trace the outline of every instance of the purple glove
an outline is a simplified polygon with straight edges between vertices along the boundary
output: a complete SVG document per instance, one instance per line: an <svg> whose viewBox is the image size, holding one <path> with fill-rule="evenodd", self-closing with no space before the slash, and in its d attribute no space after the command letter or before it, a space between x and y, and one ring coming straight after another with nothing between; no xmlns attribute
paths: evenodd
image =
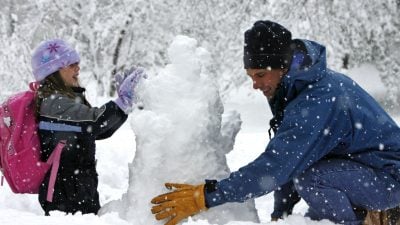
<svg viewBox="0 0 400 225"><path fill-rule="evenodd" d="M131 73L137 69L137 67L135 66L133 66L129 69L127 69L122 72L115 75L115 80L116 90L119 90L120 87L123 82Z"/></svg>
<svg viewBox="0 0 400 225"><path fill-rule="evenodd" d="M136 68L131 71L127 72L124 72L123 75L116 75L116 85L117 89L118 97L114 102L127 114L131 112L133 104L136 104L137 99L134 92L137 85L141 79L142 78L147 78L147 76L143 68Z"/></svg>

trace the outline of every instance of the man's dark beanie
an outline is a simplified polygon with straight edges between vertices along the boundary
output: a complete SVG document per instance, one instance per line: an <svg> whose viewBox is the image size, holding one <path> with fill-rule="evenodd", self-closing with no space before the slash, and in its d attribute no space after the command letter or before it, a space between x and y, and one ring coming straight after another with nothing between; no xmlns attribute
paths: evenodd
<svg viewBox="0 0 400 225"><path fill-rule="evenodd" d="M244 69L264 69L269 67L273 69L277 69L288 68L291 59L292 53L290 46L292 41L291 32L278 23L267 21L258 21L254 23L253 27L246 31L244 35Z"/></svg>

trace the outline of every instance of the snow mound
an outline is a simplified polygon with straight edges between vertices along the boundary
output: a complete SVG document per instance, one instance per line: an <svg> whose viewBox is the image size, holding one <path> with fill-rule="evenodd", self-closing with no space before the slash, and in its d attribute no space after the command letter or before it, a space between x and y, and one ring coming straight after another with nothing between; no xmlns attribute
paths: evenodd
<svg viewBox="0 0 400 225"><path fill-rule="evenodd" d="M214 77L207 70L207 64L210 60L209 53L203 48L197 46L197 40L184 36L177 36L169 47L168 52L171 62L155 76L151 77L143 82L138 90L144 109L135 111L132 116L131 124L136 136L136 153L133 161L130 165L129 186L128 190L119 201L113 201L102 208L101 213L117 211L121 217L134 224L164 224L165 222L156 222L150 211L151 205L150 200L157 195L168 191L164 187L164 183L169 182L197 184L203 183L205 179L219 179L227 177L230 171L226 161L226 156L233 148L235 138L240 128L241 122L239 114L233 111L223 114L224 109ZM259 221L253 200L246 203L227 204L216 209L211 209L201 214L199 218L206 219L212 223L224 224L230 221Z"/></svg>

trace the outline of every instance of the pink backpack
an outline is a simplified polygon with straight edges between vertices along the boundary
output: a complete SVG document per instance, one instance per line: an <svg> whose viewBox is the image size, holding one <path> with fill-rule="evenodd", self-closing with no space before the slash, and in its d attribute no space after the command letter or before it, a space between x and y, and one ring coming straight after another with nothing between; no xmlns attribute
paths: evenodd
<svg viewBox="0 0 400 225"><path fill-rule="evenodd" d="M30 83L30 90L13 95L0 106L0 168L3 174L1 181L1 186L5 177L9 185L14 193L38 193L41 184L48 170L52 167L49 183L47 197L47 201L52 202L55 182L58 170L61 153L66 141L60 141L46 162L40 161L40 142L38 134L38 125L35 116L35 91L37 88L37 83Z"/></svg>

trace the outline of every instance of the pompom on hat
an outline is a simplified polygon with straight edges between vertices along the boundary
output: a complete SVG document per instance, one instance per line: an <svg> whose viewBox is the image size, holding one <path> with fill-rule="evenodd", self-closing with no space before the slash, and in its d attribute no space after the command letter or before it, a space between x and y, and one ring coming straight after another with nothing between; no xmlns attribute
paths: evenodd
<svg viewBox="0 0 400 225"><path fill-rule="evenodd" d="M43 81L46 77L62 68L63 68L72 64L80 62L80 57L77 51L70 46L64 41L60 39L52 39L41 42L37 48L35 49L31 59L31 63L34 77L36 81Z"/></svg>
<svg viewBox="0 0 400 225"><path fill-rule="evenodd" d="M253 27L247 30L244 34L244 53L243 57L245 69L262 69L266 68L279 69L287 68L290 63L292 55L291 45L292 41L292 37L291 32L281 25L271 21L265 20L267 21L258 21L254 23Z"/></svg>

